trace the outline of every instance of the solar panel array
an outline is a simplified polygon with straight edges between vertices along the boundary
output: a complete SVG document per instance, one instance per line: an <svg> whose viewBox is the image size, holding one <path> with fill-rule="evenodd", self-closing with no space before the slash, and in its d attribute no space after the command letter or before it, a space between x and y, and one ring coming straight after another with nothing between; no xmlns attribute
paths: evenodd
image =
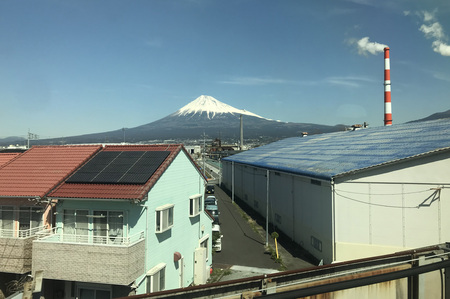
<svg viewBox="0 0 450 299"><path fill-rule="evenodd" d="M82 183L115 184L145 184L167 157L171 153L168 151L104 151L99 153L70 177L66 182L69 183Z"/></svg>

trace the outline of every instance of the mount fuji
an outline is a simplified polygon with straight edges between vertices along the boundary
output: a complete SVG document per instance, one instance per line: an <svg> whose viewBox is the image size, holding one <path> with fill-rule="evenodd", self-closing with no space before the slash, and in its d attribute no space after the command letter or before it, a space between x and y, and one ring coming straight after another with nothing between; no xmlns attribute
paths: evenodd
<svg viewBox="0 0 450 299"><path fill-rule="evenodd" d="M262 117L253 113L249 112L245 110L237 109L231 106L221 102L210 96L202 95L196 99L180 109L172 115L179 116L186 116L198 114L199 115L205 114L208 119L213 119L217 115L231 114L232 115L246 115L255 117L262 118Z"/></svg>
<svg viewBox="0 0 450 299"><path fill-rule="evenodd" d="M346 129L344 125L331 126L305 123L291 123L271 120L245 110L235 108L207 95L202 95L175 112L159 120L133 128L121 129L113 131L61 138L33 141L33 144L62 144L85 143L124 142L124 138L129 143L161 142L168 140L185 143L189 140L203 140L204 134L210 139L220 138L223 142L237 142L240 138L240 117L243 116L243 136L246 141L250 139L259 140L262 144L288 137L299 136L304 132L311 134L339 131Z"/></svg>

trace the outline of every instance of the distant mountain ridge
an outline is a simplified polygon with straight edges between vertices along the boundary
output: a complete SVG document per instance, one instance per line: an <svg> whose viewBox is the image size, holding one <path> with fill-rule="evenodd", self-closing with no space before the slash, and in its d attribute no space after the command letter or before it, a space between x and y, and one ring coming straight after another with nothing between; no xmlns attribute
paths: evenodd
<svg viewBox="0 0 450 299"><path fill-rule="evenodd" d="M119 143L123 142L134 143L158 143L168 141L185 143L190 140L202 140L206 135L208 139L219 138L225 142L238 142L240 137L240 116L243 115L243 134L245 140L258 140L262 143L266 143L289 137L301 136L303 131L309 134L315 134L339 131L345 130L348 126L344 125L337 125L333 126L307 123L294 123L271 120L245 110L235 108L207 95L202 95L177 111L159 120L136 127L105 132L60 138L33 140L32 145L95 143ZM23 144L26 140L22 138L0 139L0 145ZM450 111L432 114L439 118L449 117Z"/></svg>
<svg viewBox="0 0 450 299"><path fill-rule="evenodd" d="M439 119L446 118L450 118L450 110L448 110L444 112L435 113L427 117L417 120L410 121L407 123L416 122L426 121Z"/></svg>

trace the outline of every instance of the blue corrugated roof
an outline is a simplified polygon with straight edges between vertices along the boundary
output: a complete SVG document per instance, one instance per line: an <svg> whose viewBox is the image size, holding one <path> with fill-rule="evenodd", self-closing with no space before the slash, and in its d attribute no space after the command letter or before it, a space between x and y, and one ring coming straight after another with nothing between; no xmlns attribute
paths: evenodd
<svg viewBox="0 0 450 299"><path fill-rule="evenodd" d="M223 159L223 160L265 168L299 174L322 179L330 179L337 175L362 169L443 149L450 149L450 118L438 120L369 128L359 130L289 138L243 152Z"/></svg>

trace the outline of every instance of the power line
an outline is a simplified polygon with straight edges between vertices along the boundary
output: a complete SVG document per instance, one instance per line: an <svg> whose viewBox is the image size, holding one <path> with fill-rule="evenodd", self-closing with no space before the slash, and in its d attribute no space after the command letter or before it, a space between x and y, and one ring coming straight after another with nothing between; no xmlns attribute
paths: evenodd
<svg viewBox="0 0 450 299"><path fill-rule="evenodd" d="M372 203L349 197L338 193L339 192L335 192L336 194L337 195L343 198L360 203L368 205L383 207L391 208L410 209L419 209L420 207L427 206L423 203L432 196L429 196L425 201L420 204L415 206L398 206L382 204ZM440 189L439 189L432 193L434 194L440 191ZM434 201L433 199L432 202Z"/></svg>

